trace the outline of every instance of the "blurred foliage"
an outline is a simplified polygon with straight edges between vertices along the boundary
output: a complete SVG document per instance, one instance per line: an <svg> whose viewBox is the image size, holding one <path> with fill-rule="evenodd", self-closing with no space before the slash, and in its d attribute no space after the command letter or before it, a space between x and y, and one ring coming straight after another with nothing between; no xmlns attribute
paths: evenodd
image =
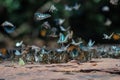
<svg viewBox="0 0 120 80"><path fill-rule="evenodd" d="M60 3L54 6L58 7L59 11L52 14L55 17L53 18L59 17L63 17L67 16L69 18L70 24L76 35L81 36L86 36L86 34L89 39L89 37L93 37L93 34L99 34L115 32L120 32L119 28L120 24L119 22L120 20L119 12L120 8L120 5L113 5L109 3L109 0L65 0L63 4L61 3ZM3 6L6 10L6 12L1 12L0 10L0 14L4 13L5 14L0 16L2 16L1 20L3 17L7 17L4 19L13 22L16 26L17 28L21 25L27 22L28 23L29 23L33 30L32 31L36 30L37 27L39 27L41 22L36 23L33 18L34 17L34 13L36 12L38 8L42 7L46 2L51 1L49 0L36 0L38 1L32 0L0 0L1 9ZM72 12L68 12L63 10L64 6L62 6L60 5L67 4L70 6L72 6L76 3L80 3L81 5L80 9L77 11L73 10ZM112 24L108 27L103 24L108 17L112 22ZM110 11L108 12L103 11L101 10L103 6L107 6L106 5L110 7ZM3 22L2 20L1 23Z"/></svg>

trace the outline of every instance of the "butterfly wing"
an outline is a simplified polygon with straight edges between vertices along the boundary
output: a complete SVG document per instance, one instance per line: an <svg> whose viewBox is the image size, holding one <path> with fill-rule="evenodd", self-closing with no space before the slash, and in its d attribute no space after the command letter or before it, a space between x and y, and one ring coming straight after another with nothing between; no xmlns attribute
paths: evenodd
<svg viewBox="0 0 120 80"><path fill-rule="evenodd" d="M34 14L34 16L35 20L40 21L38 20L43 20L52 16L50 14L46 14L38 13L38 12Z"/></svg>
<svg viewBox="0 0 120 80"><path fill-rule="evenodd" d="M11 23L7 21L6 21L1 24L1 25L5 31L5 32L10 33L11 33L15 30L15 26Z"/></svg>

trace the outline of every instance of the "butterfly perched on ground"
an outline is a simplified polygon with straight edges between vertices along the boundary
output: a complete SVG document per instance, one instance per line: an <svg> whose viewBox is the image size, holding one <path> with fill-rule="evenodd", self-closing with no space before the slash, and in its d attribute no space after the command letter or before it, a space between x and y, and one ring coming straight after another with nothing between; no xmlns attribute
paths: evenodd
<svg viewBox="0 0 120 80"><path fill-rule="evenodd" d="M15 51L15 55L18 56L22 55L20 51L16 50Z"/></svg>
<svg viewBox="0 0 120 80"><path fill-rule="evenodd" d="M10 22L6 21L1 24L1 25L5 31L5 32L10 33L11 33L15 30L15 26Z"/></svg>
<svg viewBox="0 0 120 80"><path fill-rule="evenodd" d="M92 47L94 45L95 41L93 41L90 39L87 46L90 47Z"/></svg>
<svg viewBox="0 0 120 80"><path fill-rule="evenodd" d="M57 43L66 43L68 40L69 34L66 35L66 36L62 33L60 33L59 36L59 41L58 39Z"/></svg>
<svg viewBox="0 0 120 80"><path fill-rule="evenodd" d="M112 37L114 40L120 40L120 34L114 33Z"/></svg>
<svg viewBox="0 0 120 80"><path fill-rule="evenodd" d="M79 42L75 42L74 38L73 40L72 38L72 43L70 44L76 45L76 46L81 44L82 43L84 42L81 40Z"/></svg>
<svg viewBox="0 0 120 80"><path fill-rule="evenodd" d="M35 20L38 21L46 19L52 16L49 14L47 14L36 12L34 15Z"/></svg>
<svg viewBox="0 0 120 80"><path fill-rule="evenodd" d="M114 33L114 31L111 35L103 34L104 38L102 39L111 39Z"/></svg>

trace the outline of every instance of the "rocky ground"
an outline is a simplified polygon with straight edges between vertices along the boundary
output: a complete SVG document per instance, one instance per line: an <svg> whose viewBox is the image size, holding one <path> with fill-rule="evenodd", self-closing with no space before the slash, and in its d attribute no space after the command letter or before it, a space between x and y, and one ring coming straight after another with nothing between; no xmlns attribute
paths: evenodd
<svg viewBox="0 0 120 80"><path fill-rule="evenodd" d="M67 63L53 64L40 64L36 63L32 64L27 64L23 66L19 66L18 63L13 63L9 61L5 61L0 64L0 80L119 80L120 78L120 59L117 59L105 58L103 59L93 59L89 62L81 63L76 62L78 61L72 61Z"/></svg>

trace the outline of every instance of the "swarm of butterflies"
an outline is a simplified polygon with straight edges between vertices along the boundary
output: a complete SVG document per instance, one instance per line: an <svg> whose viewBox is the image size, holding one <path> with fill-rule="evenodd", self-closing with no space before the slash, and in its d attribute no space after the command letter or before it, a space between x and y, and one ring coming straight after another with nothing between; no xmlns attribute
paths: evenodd
<svg viewBox="0 0 120 80"><path fill-rule="evenodd" d="M120 47L115 45L107 48L102 47L98 47L94 46L95 43L96 42L90 39L86 44L81 38L73 39L73 32L74 31L70 30L70 27L64 28L62 24L64 23L65 19L59 18L60 19L55 19L57 25L59 26L60 30L59 35L56 34L58 30L57 29L56 27L51 27L51 26L48 21L46 21L41 25L42 31L41 29L40 33L42 36L46 36L46 34L47 34L47 37L53 37L58 39L58 41L56 43L61 46L59 48L49 49L45 46L40 47L33 45L26 45L25 46L24 41L17 42L15 45L16 46L15 49L9 49L1 48L0 51L0 59L3 60L10 60L19 61L20 66L21 65L23 65L28 62L34 63L32 62L45 63L63 63L67 62L71 60L78 60L81 62L89 61L93 58L110 57L120 57ZM15 29L15 26L10 22L6 21L1 24L2 28L3 26L4 31L8 33L12 33ZM40 13L36 12L34 15L35 20L39 21L44 20L52 16L50 14ZM112 33L111 35L103 34L103 39L108 39L108 40L113 38L115 40L120 40L120 34L116 33ZM74 9L74 10L78 10L80 6L81 5L76 3L75 6L71 7L65 5L65 10L70 11ZM53 13L53 12L58 10L53 4L48 11ZM116 5L118 0L110 0L110 4L111 3L114 5ZM106 6L102 9L106 11L108 11L110 9ZM108 19L105 24L108 25L110 25L111 24L109 19ZM51 30L50 31L48 35L47 32L47 30Z"/></svg>

